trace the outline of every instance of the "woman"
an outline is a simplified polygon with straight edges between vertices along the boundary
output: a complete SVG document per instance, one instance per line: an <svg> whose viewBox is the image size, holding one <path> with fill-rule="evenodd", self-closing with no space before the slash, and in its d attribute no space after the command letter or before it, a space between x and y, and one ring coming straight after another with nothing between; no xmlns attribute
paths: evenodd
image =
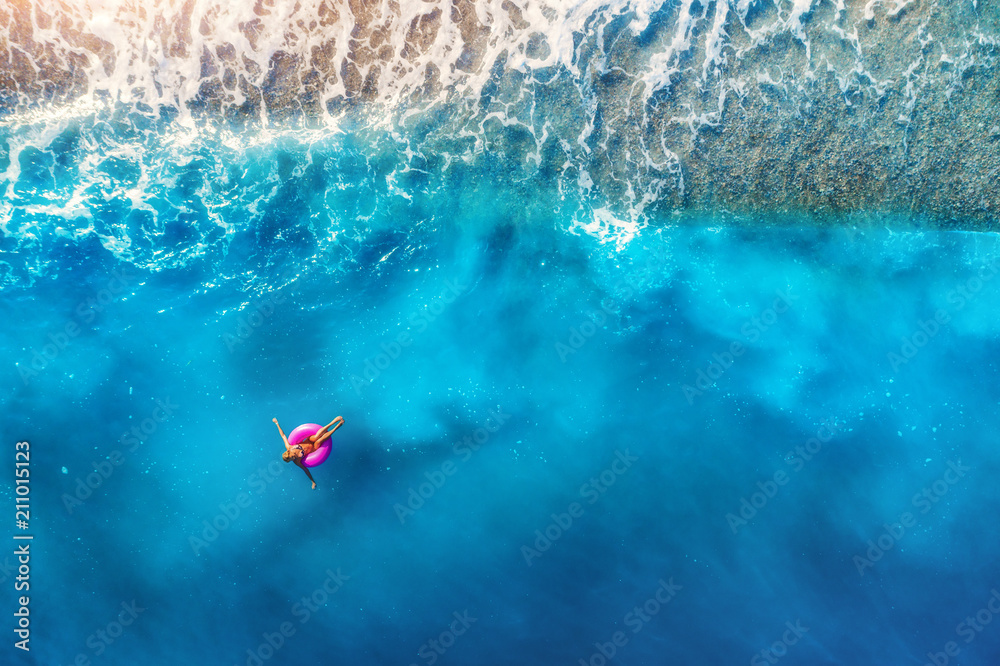
<svg viewBox="0 0 1000 666"><path fill-rule="evenodd" d="M323 441L330 437L334 431L344 423L344 418L339 416L314 434L304 439L294 447L290 445L276 418L271 419L277 427L286 447L285 451L282 455L282 459L286 462L295 462L306 474L312 483L312 489L316 489L316 484L308 468L303 464L302 459L320 447Z"/></svg>

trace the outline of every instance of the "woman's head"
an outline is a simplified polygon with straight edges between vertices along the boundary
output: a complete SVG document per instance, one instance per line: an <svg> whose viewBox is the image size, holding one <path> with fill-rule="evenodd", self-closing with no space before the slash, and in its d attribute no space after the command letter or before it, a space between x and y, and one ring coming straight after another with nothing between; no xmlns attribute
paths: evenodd
<svg viewBox="0 0 1000 666"><path fill-rule="evenodd" d="M291 449L287 449L282 455L282 459L286 462L290 462L295 459L301 456L301 450L297 448L293 448Z"/></svg>

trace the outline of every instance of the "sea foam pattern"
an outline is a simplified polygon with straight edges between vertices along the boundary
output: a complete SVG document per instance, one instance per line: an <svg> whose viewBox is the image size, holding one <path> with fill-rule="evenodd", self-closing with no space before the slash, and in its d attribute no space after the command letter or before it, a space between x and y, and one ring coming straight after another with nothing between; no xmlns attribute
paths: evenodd
<svg viewBox="0 0 1000 666"><path fill-rule="evenodd" d="M725 210L744 215L762 205L796 215L893 214L910 220L990 226L997 207L1000 127L990 113L997 90L998 17L994 7L973 2L765 2L491 2L365 3L295 2L222 3L208 1L27 3L19 0L0 10L0 96L4 111L0 125L0 226L10 247L31 256L5 263L4 283L23 283L49 261L26 247L51 238L95 239L116 256L151 270L223 253L236 235L266 225L261 216L281 188L261 186L242 210L232 210L228 196L241 174L271 160L270 181L283 187L309 172L308 190L335 196L347 186L375 207L347 208L334 217L316 209L303 224L320 248L336 236L358 236L371 230L370 211L397 197L411 202L467 179L533 183L539 212L558 211L565 229L594 235L621 248L646 224L669 225L677 213ZM109 207L132 216L129 229L101 219ZM188 240L179 247L169 239L172 225ZM538 219L538 211L514 210L509 216ZM177 200L184 200L185 215L174 216Z"/></svg>

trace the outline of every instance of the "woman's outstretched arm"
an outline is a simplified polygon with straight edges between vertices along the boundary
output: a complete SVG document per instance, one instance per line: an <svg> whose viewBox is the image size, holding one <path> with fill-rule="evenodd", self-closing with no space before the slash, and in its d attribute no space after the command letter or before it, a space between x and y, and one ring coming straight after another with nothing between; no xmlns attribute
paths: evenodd
<svg viewBox="0 0 1000 666"><path fill-rule="evenodd" d="M272 421L276 425L284 443L286 446L286 448L290 448L290 445L286 436L278 422L277 418L273 418Z"/></svg>
<svg viewBox="0 0 1000 666"><path fill-rule="evenodd" d="M311 474L308 468L302 463L301 459L296 459L295 462L306 474L312 483L312 489L316 489L316 483Z"/></svg>

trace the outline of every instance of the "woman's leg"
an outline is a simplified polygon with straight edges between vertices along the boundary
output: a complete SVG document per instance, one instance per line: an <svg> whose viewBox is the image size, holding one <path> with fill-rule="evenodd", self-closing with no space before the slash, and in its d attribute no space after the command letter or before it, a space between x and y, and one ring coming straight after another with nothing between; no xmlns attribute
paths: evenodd
<svg viewBox="0 0 1000 666"><path fill-rule="evenodd" d="M318 445L331 436L334 431L344 424L344 419L342 416L338 416L317 433L313 437L313 441ZM333 426L332 430L329 428Z"/></svg>
<svg viewBox="0 0 1000 666"><path fill-rule="evenodd" d="M344 420L342 416L338 416L328 424L324 426L318 431L309 437L308 440L316 444L320 443L342 424ZM336 424L331 431L330 427Z"/></svg>
<svg viewBox="0 0 1000 666"><path fill-rule="evenodd" d="M335 419L321 429L320 434L328 430L332 433L331 427L338 423L338 421L342 423L344 419L342 416L337 416Z"/></svg>

